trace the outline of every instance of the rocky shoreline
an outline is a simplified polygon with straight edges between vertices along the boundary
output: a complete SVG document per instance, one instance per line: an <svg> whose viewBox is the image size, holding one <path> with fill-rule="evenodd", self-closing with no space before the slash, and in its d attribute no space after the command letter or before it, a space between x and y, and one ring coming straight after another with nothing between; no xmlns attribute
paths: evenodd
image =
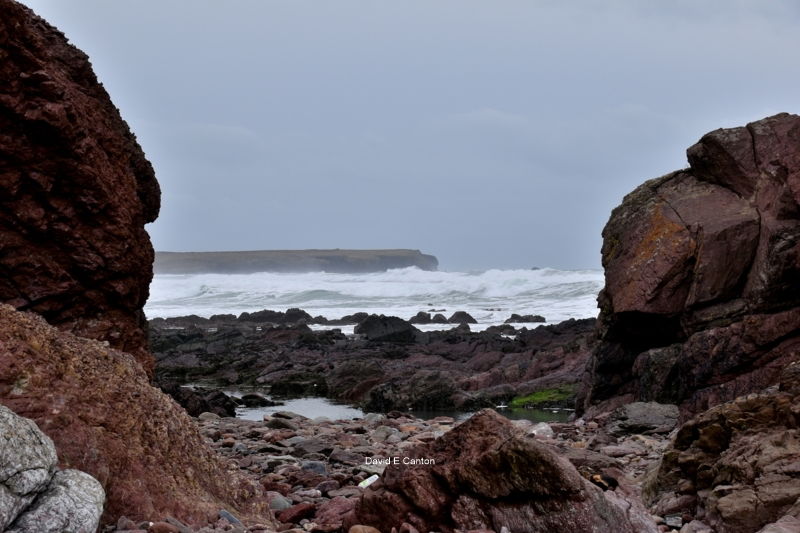
<svg viewBox="0 0 800 533"><path fill-rule="evenodd" d="M243 313L240 317L218 316L207 319L193 316L150 320L149 331L152 351L156 359L156 378L163 389L175 393L176 385L200 381L267 388L272 395L287 396L313 395L358 405L368 411L459 409L472 410L516 401L536 407L572 407L594 340L594 319L570 320L556 325L544 325L531 330L507 324L480 332L470 332L466 322L449 330L423 332L400 318L364 314L354 318L356 335L347 336L336 330L313 331L305 323L311 318L299 309L285 312ZM186 407L189 401L177 398Z"/></svg>
<svg viewBox="0 0 800 533"><path fill-rule="evenodd" d="M307 314L266 311L241 315L145 321L143 310L152 277L153 251L144 226L159 214L160 192L151 165L93 72L87 56L69 44L65 36L15 0L0 0L3 96L0 100L0 249L0 522L5 533L111 532L190 533L198 532L457 533L658 533L795 533L800 530L800 227L800 115L779 114L741 127L713 131L688 150L689 168L643 183L614 210L602 236L606 285L599 297L600 318L517 330L512 323L477 333L469 331L469 317L416 315L415 322L458 322L451 331L425 332L393 316L353 316L355 336L309 329ZM307 419L285 411L254 422L207 413L213 394L182 396L181 384L201 379L230 384L268 386L271 392L320 395L356 404L373 413L354 420ZM445 417L423 420L408 416L407 408L479 408L502 403L575 406L577 419L570 423L537 424L510 420L487 408L460 422ZM195 414L195 418L154 385L154 379Z"/></svg>
<svg viewBox="0 0 800 533"><path fill-rule="evenodd" d="M328 532L341 531L347 515L354 510L357 500L368 491L382 486L377 479L365 487L359 485L386 471L388 464L425 464L425 459L414 459L417 448L426 446L463 424L447 416L424 420L398 412L383 414L372 413L356 420L331 420L323 417L312 419L288 412L277 412L260 422L202 413L196 421L207 443L224 459L228 466L255 480L265 488L270 507L279 521L278 531L305 531ZM666 406L650 405L635 406L611 415L606 426L590 423L535 423L525 420L510 422L515 433L526 439L532 439L568 458L587 480L600 475L619 483L615 490L624 499L633 501L643 520L650 520L654 528L661 524L661 531L668 531L667 523L677 524L677 516L649 517L637 500L643 474L661 455L669 440L669 433L677 424L677 411ZM245 521L243 525L250 532L272 531L268 525ZM196 531L227 530L220 524ZM493 418L492 423L500 428L504 425ZM118 527L104 531L122 531L127 529ZM597 480L598 486L605 488L603 480Z"/></svg>

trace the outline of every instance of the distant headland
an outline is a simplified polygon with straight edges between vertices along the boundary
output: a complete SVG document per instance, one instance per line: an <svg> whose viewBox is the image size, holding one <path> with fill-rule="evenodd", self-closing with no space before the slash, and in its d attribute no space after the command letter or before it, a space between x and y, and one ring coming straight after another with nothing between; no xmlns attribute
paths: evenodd
<svg viewBox="0 0 800 533"><path fill-rule="evenodd" d="M248 251L206 252L156 252L155 257L154 270L155 274L193 274L204 273L239 274L261 272L307 272L320 271L340 273L353 273L380 272L396 268L417 267L423 270L437 271L438 261L435 256L422 253L418 250L404 249L364 250L330 249L328 250L270 250Z"/></svg>

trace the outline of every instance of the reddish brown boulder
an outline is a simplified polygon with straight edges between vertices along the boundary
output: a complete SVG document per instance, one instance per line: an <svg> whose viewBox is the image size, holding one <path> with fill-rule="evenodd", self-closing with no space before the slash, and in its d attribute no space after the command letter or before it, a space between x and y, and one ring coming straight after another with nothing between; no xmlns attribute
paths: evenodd
<svg viewBox="0 0 800 533"><path fill-rule="evenodd" d="M108 341L113 347L132 353L148 371L152 372L152 358L147 352L143 310L152 276L153 250L143 225L156 219L160 203L160 191L151 166L128 127L94 75L87 56L68 43L64 35L16 1L0 0L0 81L0 260L0 300L20 309L34 311L58 327L83 336Z"/></svg>
<svg viewBox="0 0 800 533"><path fill-rule="evenodd" d="M408 455L387 467L381 479L368 488L344 523L345 527L357 524L370 525L385 531L406 523L423 532L485 529L497 531L504 527L513 532L531 531L566 532L584 531L618 533L656 531L654 523L632 518L634 507L617 498L607 499L601 490L584 479L569 462L550 449L519 432L510 421L491 410L483 410L453 430L429 444L409 450Z"/></svg>
<svg viewBox="0 0 800 533"><path fill-rule="evenodd" d="M288 523L296 523L305 518L307 518L313 515L315 511L315 507L314 503L304 502L292 506L278 513L277 517L281 522Z"/></svg>
<svg viewBox="0 0 800 533"><path fill-rule="evenodd" d="M114 523L122 514L137 521L172 516L187 522L203 524L221 508L238 509L246 514L258 512L260 488L226 469L205 444L192 421L180 407L166 395L150 385L140 366L129 354L112 349L102 342L80 338L56 329L34 314L18 312L8 305L0 304L0 402L22 416L33 419L55 443L61 467L80 469L94 476L108 494L102 524Z"/></svg>
<svg viewBox="0 0 800 533"><path fill-rule="evenodd" d="M685 413L694 413L773 383L781 369L797 357L800 340L800 198L800 116L781 114L741 127L710 132L687 151L691 167L645 183L627 196L613 212L603 232L604 240L602 254L607 283L599 298L601 344L593 351L578 409L588 409L590 415L625 401L638 400L680 404Z"/></svg>

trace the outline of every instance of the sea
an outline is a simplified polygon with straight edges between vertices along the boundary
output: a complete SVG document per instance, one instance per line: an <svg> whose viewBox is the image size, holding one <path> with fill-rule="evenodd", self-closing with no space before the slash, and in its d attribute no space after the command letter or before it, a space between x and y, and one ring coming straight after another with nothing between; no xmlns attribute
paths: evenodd
<svg viewBox="0 0 800 533"><path fill-rule="evenodd" d="M206 274L158 274L154 277L145 311L148 318L196 315L207 317L217 314L238 314L266 309L281 311L298 307L312 315L335 319L358 312L381 314L408 319L420 311L443 314L447 317L457 311L466 311L478 322L470 327L474 331L501 324L513 314L542 316L551 324L571 318L597 317L596 297L603 285L603 272L599 270L559 270L550 268L505 270L497 269L469 272L447 271L425 271L413 267L380 272L352 274L319 272L299 273ZM453 325L425 325L421 329L448 329ZM344 333L353 333L351 327L341 327ZM534 327L540 324L519 324ZM321 329L325 326L311 326Z"/></svg>

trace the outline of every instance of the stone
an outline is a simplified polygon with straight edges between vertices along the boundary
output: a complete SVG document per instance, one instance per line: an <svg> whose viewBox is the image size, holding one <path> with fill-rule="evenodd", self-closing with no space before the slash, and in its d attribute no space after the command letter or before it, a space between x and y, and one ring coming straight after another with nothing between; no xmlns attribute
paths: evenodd
<svg viewBox="0 0 800 533"><path fill-rule="evenodd" d="M33 419L56 446L60 463L86 472L99 481L107 498L102 519L103 523L114 523L122 515L136 520L171 515L190 522L203 520L223 502L235 508L250 509L246 494L257 495L261 492L256 484L230 472L205 444L193 420L169 397L150 385L146 374L132 356L94 340L79 338L48 325L40 316L16 311L8 305L0 304L0 402L20 415ZM257 498L251 510L258 513ZM152 465L159 465L156 474Z"/></svg>
<svg viewBox="0 0 800 533"><path fill-rule="evenodd" d="M340 483L336 480L328 480L320 483L315 487L315 489L326 495L331 491L336 490L340 488Z"/></svg>
<svg viewBox="0 0 800 533"><path fill-rule="evenodd" d="M275 406L280 404L278 402L274 402L268 399L262 395L257 393L249 393L244 395L239 399L243 405L247 407L256 407Z"/></svg>
<svg viewBox="0 0 800 533"><path fill-rule="evenodd" d="M514 313L508 318L504 322L505 324L520 323L543 323L547 321L543 316L539 315L521 315Z"/></svg>
<svg viewBox="0 0 800 533"><path fill-rule="evenodd" d="M86 473L71 469L61 470L56 469L57 456L53 442L41 431L33 421L17 415L9 409L0 405L0 484L0 530L16 533L59 533L63 531L85 531L91 533L97 529L105 500L105 492L98 481Z"/></svg>
<svg viewBox="0 0 800 533"><path fill-rule="evenodd" d="M295 505L278 513L277 516L278 520L284 523L297 523L301 520L313 516L315 509L315 504L304 502Z"/></svg>
<svg viewBox="0 0 800 533"><path fill-rule="evenodd" d="M514 530L561 532L588 531L615 533L655 531L655 524L648 530L633 525L626 512L629 506L620 499L608 500L602 491L584 479L566 459L560 457L549 448L528 437L510 421L490 409L485 409L429 444L408 449L407 464L389 465L379 481L367 488L353 511L345 519L344 526L365 525L387 529L407 523L422 531L448 531L478 529L499 530L502 524Z"/></svg>
<svg viewBox="0 0 800 533"><path fill-rule="evenodd" d="M331 526L338 529L342 527L343 519L346 514L351 511L355 505L355 499L351 498L335 497L319 506L314 517L315 522L320 525Z"/></svg>
<svg viewBox="0 0 800 533"><path fill-rule="evenodd" d="M325 463L321 461L304 461L300 464L302 469L308 471L318 474L323 475L327 475L327 468Z"/></svg>
<svg viewBox="0 0 800 533"><path fill-rule="evenodd" d="M451 315L448 319L448 323L455 324L477 324L477 321L468 313L464 311L457 311Z"/></svg>
<svg viewBox="0 0 800 533"><path fill-rule="evenodd" d="M292 502L282 494L275 492L268 492L267 497L269 501L269 508L276 511L280 511L288 508L292 506Z"/></svg>
<svg viewBox="0 0 800 533"><path fill-rule="evenodd" d="M57 463L57 455L52 440L42 433L33 421L16 415L12 410L0 405L0 469L0 532L6 529L20 512L31 504L39 492L43 491L49 483Z"/></svg>
<svg viewBox="0 0 800 533"><path fill-rule="evenodd" d="M151 166L124 120L93 72L88 57L69 43L64 35L17 1L1 0L0 45L4 53L0 68L0 78L4 80L0 117L0 193L4 205L0 212L0 300L19 309L38 313L50 323L79 336L106 341L114 348L130 352L151 376L154 362L148 350L143 307L148 297L154 253L145 225L156 220L160 205L160 189Z"/></svg>
<svg viewBox="0 0 800 533"><path fill-rule="evenodd" d="M440 313L435 313L431 319L431 323L438 324L447 324L448 322L447 318L442 314Z"/></svg>
<svg viewBox="0 0 800 533"><path fill-rule="evenodd" d="M376 528L370 526L358 525L353 525L348 529L348 533L381 533L381 531Z"/></svg>
<svg viewBox="0 0 800 533"><path fill-rule="evenodd" d="M796 478L797 466L800 462L800 430L796 407L800 402L800 394L779 390L747 395L717 406L689 420L680 427L674 439L666 449L657 469L647 478L643 491L646 502L658 509L674 508L691 514L700 509L706 510L702 520L715 530L736 533L756 531L788 514L800 497L800 485ZM686 497L680 506L676 504L676 493Z"/></svg>
<svg viewBox="0 0 800 533"><path fill-rule="evenodd" d="M176 526L164 521L160 521L158 522L154 522L150 527L148 531L151 533L179 533L180 529Z"/></svg>
<svg viewBox="0 0 800 533"><path fill-rule="evenodd" d="M610 435L618 436L632 434L668 433L676 427L680 413L678 406L653 402L634 402L620 407L613 412L606 428Z"/></svg>
<svg viewBox="0 0 800 533"><path fill-rule="evenodd" d="M298 426L290 420L278 417L274 417L266 421L266 427L274 429L288 429L294 431L298 430Z"/></svg>
<svg viewBox="0 0 800 533"><path fill-rule="evenodd" d="M99 482L91 476L78 470L67 469L55 472L46 490L36 498L35 504L30 509L18 516L6 533L61 533L65 531L77 531L91 533L97 529L103 509L105 493Z"/></svg>
<svg viewBox="0 0 800 533"><path fill-rule="evenodd" d="M381 315L371 315L354 327L354 333L362 335L367 339L371 341L382 342L407 343L414 343L421 332L408 322L397 317Z"/></svg>
<svg viewBox="0 0 800 533"><path fill-rule="evenodd" d="M678 405L686 417L774 384L783 368L797 359L797 345L800 334L800 286L796 282L800 273L800 116L783 113L739 127L711 131L687 151L690 167L646 182L625 197L621 205L614 209L603 231L602 261L607 282L598 299L600 309L598 334L602 340L592 353L577 406L578 414L596 415L631 401L651 401Z"/></svg>
<svg viewBox="0 0 800 533"><path fill-rule="evenodd" d="M765 527L758 531L758 533L797 533L800 529L800 518L794 517L796 516L787 515L775 522L767 525Z"/></svg>
<svg viewBox="0 0 800 533"><path fill-rule="evenodd" d="M421 311L409 319L409 323L414 324L430 324L432 320L431 314L426 312Z"/></svg>

